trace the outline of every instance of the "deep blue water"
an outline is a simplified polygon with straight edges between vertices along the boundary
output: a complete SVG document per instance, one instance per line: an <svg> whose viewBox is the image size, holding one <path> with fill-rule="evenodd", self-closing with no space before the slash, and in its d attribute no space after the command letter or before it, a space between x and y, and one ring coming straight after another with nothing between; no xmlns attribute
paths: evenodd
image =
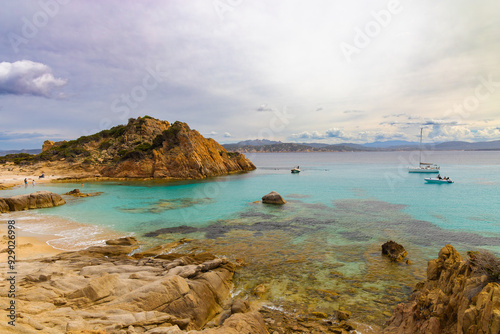
<svg viewBox="0 0 500 334"><path fill-rule="evenodd" d="M441 175L451 177L455 184L426 184L423 179L430 174L407 173L407 167L417 163L418 152L246 154L259 167L256 171L199 181L165 182L115 182L78 184L58 183L36 186L37 190L50 190L61 194L78 187L83 192L103 192L101 196L75 199L69 197L66 205L54 208L37 210L37 214L60 217L81 223L104 227L136 236L148 246L187 237L197 240L186 246L186 250L209 250L233 258L242 258L251 265L241 270L237 293L247 294L255 284L264 281L269 285L268 299L275 304L328 310L343 305L354 305L361 321L373 321L371 312L362 310L373 308L382 299L389 307L407 296L409 287L424 276L427 260L436 257L441 247L450 242L460 251L487 249L500 255L500 152L486 151L482 152L425 152L424 159L441 165ZM413 265L409 266L395 266L380 259L379 246L390 238L406 246ZM284 207L277 207L253 203L272 190L279 192L288 202ZM29 187L0 192L0 197L34 191ZM326 297L318 291L338 292L339 298ZM290 168L300 164L301 174L290 174ZM83 228L73 230L75 234L89 232ZM193 229L169 229L186 225ZM353 289L352 280L359 282Z"/></svg>

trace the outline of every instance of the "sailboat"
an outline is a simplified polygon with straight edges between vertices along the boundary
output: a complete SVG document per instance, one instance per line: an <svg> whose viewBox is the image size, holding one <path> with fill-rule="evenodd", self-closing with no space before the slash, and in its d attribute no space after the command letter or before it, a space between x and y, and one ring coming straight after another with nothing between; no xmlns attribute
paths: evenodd
<svg viewBox="0 0 500 334"><path fill-rule="evenodd" d="M420 137L420 147L419 162L419 166L415 167L409 167L408 170L409 173L439 173L441 168L437 165L432 163L423 162L421 161L422 153L422 134L423 128L421 128Z"/></svg>

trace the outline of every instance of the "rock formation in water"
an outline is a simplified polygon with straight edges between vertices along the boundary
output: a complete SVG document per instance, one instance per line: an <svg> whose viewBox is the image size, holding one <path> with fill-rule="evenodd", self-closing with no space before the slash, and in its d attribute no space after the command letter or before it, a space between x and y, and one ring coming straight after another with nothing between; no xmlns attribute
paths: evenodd
<svg viewBox="0 0 500 334"><path fill-rule="evenodd" d="M19 211L31 209L35 209L52 207L62 205L66 203L59 194L54 193L47 191L38 191L33 193L20 195L4 198L0 198L0 213L4 212L15 211Z"/></svg>
<svg viewBox="0 0 500 334"><path fill-rule="evenodd" d="M388 241L382 245L382 254L387 256L391 261L398 262L403 261L406 256L407 256L407 252L403 246L393 241Z"/></svg>
<svg viewBox="0 0 500 334"><path fill-rule="evenodd" d="M171 253L167 255L158 255L179 245L164 246L153 257L150 251L147 258L140 252L131 257L127 255L138 246L135 237L113 241L102 247L91 247L84 251L62 253L52 258L19 262L17 266L16 323L15 332L66 333L168 333L173 334L188 333L234 334L245 333L268 334L262 316L245 303L232 301L230 295L235 266L226 260L206 253L186 255ZM0 305L9 305L7 281L3 278L0 283ZM7 332L11 329L4 320L0 325L0 332ZM7 307L1 307L2 318L6 319Z"/></svg>
<svg viewBox="0 0 500 334"><path fill-rule="evenodd" d="M417 284L409 302L397 306L392 317L389 322L383 334L444 334L459 333L496 334L500 333L500 260L491 255L489 256L473 253L468 261L464 261L459 253L450 245L446 245L439 253L438 259L429 261L427 271L427 279Z"/></svg>
<svg viewBox="0 0 500 334"><path fill-rule="evenodd" d="M286 202L282 197L280 194L275 191L273 191L268 194L263 196L262 199L262 203L269 204L277 204L279 205L286 204Z"/></svg>
<svg viewBox="0 0 500 334"><path fill-rule="evenodd" d="M127 125L116 126L108 130L104 130L93 135L81 137L75 140L52 143L46 142L42 153L34 156L30 155L13 155L9 158L17 164L36 164L49 170L58 169L63 174L79 174L90 177L136 178L197 179L236 172L249 171L256 168L243 154L235 152L229 152L214 140L210 138L205 138L197 131L191 129L186 123L176 122L172 124L147 116L136 118L131 118Z"/></svg>

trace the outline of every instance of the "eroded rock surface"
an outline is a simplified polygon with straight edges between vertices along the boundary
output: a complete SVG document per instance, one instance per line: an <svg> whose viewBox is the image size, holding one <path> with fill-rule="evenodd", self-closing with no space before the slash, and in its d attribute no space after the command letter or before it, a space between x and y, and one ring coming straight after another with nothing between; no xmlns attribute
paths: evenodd
<svg viewBox="0 0 500 334"><path fill-rule="evenodd" d="M493 282L485 275L478 275L473 261L464 261L461 255L450 245L446 245L439 253L438 259L429 261L427 271L427 280L418 283L414 292L407 303L398 305L384 332L386 334L436 334L459 333L496 334L500 333L500 286L499 282Z"/></svg>
<svg viewBox="0 0 500 334"><path fill-rule="evenodd" d="M59 194L47 191L38 191L33 193L29 194L18 195L10 197L4 198L0 198L0 212L19 211L31 209L35 209L51 207L62 205L66 203Z"/></svg>
<svg viewBox="0 0 500 334"><path fill-rule="evenodd" d="M82 251L62 253L52 258L18 262L16 306L17 321L15 330L21 333L84 333L162 333L211 333L215 334L230 333L268 333L261 315L243 302L234 304L230 297L235 266L226 260L206 253L189 255L171 253L156 257L146 257L141 252L132 257L127 255L139 246L133 237L109 242L107 246L90 248ZM5 268L1 268L2 278L0 285L0 315L5 320L9 301ZM4 321L0 326L0 333L11 329Z"/></svg>

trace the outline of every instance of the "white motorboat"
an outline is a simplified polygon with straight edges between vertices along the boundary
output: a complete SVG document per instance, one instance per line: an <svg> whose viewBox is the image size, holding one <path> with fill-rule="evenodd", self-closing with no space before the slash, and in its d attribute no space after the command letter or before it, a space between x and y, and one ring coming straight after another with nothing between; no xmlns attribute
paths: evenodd
<svg viewBox="0 0 500 334"><path fill-rule="evenodd" d="M295 167L291 169L291 173L300 173L300 169L298 165L297 167Z"/></svg>
<svg viewBox="0 0 500 334"><path fill-rule="evenodd" d="M440 178L442 177L438 177L436 178L425 178L424 180L428 183L436 183L440 184L444 183L448 184L453 183L455 182L448 177Z"/></svg>

